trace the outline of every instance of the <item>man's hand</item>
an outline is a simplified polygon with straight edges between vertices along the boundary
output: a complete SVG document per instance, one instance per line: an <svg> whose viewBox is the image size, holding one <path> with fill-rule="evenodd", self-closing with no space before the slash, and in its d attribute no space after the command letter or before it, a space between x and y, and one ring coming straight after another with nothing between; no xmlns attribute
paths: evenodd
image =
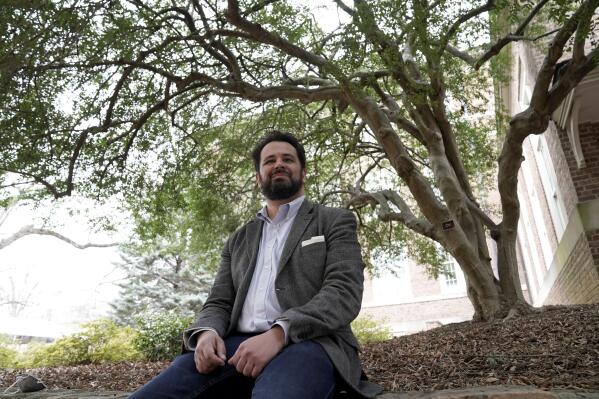
<svg viewBox="0 0 599 399"><path fill-rule="evenodd" d="M283 329L279 326L275 326L269 330L259 335L250 338L241 343L233 357L229 359L228 363L234 366L238 372L248 377L256 378L267 364L277 355L284 346L285 337Z"/></svg>
<svg viewBox="0 0 599 399"><path fill-rule="evenodd" d="M207 330L200 333L197 342L194 354L195 365L199 373L204 374L209 373L218 367L225 365L226 357L226 350L224 342L214 331Z"/></svg>

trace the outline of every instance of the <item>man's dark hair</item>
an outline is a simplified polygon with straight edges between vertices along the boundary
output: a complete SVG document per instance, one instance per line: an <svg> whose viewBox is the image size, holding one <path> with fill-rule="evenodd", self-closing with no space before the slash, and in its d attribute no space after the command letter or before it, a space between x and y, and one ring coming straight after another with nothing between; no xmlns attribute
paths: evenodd
<svg viewBox="0 0 599 399"><path fill-rule="evenodd" d="M262 149L268 144L275 141L286 142L293 146L297 153L302 169L305 169L306 165L306 159L304 147L302 145L295 136L290 133L277 130L274 130L269 132L258 141L252 151L252 156L256 171L259 171L260 167L260 158Z"/></svg>

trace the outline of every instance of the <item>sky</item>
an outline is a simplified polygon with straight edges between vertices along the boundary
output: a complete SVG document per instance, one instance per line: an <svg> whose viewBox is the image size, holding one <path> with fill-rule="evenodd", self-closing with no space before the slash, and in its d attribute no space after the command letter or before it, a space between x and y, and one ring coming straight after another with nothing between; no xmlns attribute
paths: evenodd
<svg viewBox="0 0 599 399"><path fill-rule="evenodd" d="M22 238L0 250L0 290L6 293L10 289L11 279L17 289L16 297L21 300L29 296L28 305L20 314L21 318L63 325L68 329L74 328L78 323L107 316L110 310L109 304L118 294L118 288L114 283L124 277L115 264L119 259L118 247L78 249L65 242L54 237L31 235ZM112 234L89 232L93 229L86 221L86 215L69 215L68 208L86 209L80 202L67 201L61 206L46 206L36 210L26 207L13 210L5 222L0 227L0 240L6 238L24 226L31 225L42 228L43 216L51 215L52 229L81 244L90 242L99 243L110 243L124 239L128 233L125 229ZM17 322L9 318L9 308L3 305L0 309L0 332L9 328L8 324ZM101 213L102 209L94 208L93 213ZM114 209L104 209L109 212Z"/></svg>

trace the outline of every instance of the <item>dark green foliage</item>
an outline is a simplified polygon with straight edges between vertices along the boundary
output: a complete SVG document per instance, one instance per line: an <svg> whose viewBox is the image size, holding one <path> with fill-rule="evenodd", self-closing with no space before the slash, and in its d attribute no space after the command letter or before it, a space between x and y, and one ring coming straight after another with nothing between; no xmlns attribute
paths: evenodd
<svg viewBox="0 0 599 399"><path fill-rule="evenodd" d="M182 313L199 311L202 305L212 281L212 273L205 265L204 258L195 254L190 248L190 231L186 228L176 231L173 225L163 234L155 238L126 245L121 248L121 256L122 260L118 265L127 276L117 284L121 289L120 295L112 304L115 319L121 323L133 326L135 314L156 312L160 313L169 312Z"/></svg>
<svg viewBox="0 0 599 399"><path fill-rule="evenodd" d="M149 313L143 314L135 318L135 326L137 334L133 342L136 349L143 354L144 358L151 361L172 359L180 353L182 348L182 335L184 330L192 324L193 316L178 314L171 312L164 312L162 313Z"/></svg>

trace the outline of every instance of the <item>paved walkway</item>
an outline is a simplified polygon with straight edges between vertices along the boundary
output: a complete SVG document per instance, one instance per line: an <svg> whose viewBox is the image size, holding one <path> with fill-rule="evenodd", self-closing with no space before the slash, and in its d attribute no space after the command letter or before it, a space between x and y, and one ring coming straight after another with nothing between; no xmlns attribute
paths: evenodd
<svg viewBox="0 0 599 399"><path fill-rule="evenodd" d="M545 391L537 389L533 387L521 386L490 386L459 390L445 390L429 392L406 392L384 393L376 399L599 399L599 391L590 392L569 390L561 390ZM128 393L123 392L107 391L97 392L81 390L45 390L33 393L8 395L0 394L0 398L53 399L102 399L106 398L121 399L127 398Z"/></svg>

